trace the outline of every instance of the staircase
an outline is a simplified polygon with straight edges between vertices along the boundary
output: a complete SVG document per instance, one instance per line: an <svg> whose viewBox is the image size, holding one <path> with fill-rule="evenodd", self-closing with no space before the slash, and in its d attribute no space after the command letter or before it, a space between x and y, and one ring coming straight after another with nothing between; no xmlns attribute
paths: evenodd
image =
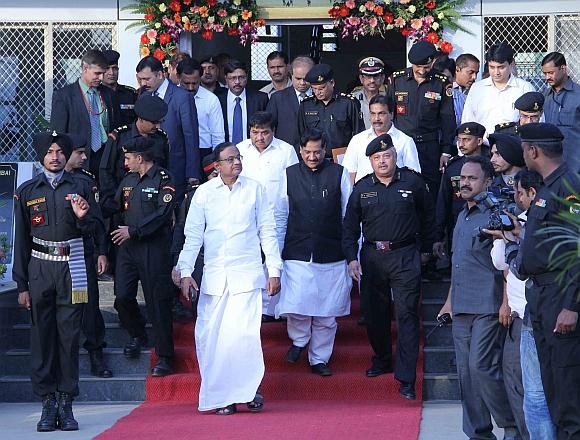
<svg viewBox="0 0 580 440"><path fill-rule="evenodd" d="M128 339L128 333L120 327L117 314L113 307L113 283L100 282L101 308L106 327L105 339L107 346L103 351L108 366L113 372L114 378L98 378L90 375L90 363L87 351L82 348L84 338L81 333L81 346L79 360L80 381L79 383L80 393L76 400L81 401L145 401L145 380L150 368L151 356L149 349L144 349L138 359L128 359L123 354L123 348ZM0 340L0 402L27 402L40 400L33 394L30 382L30 323L29 312L17 306L16 294L8 293L0 296L0 332L2 336ZM140 293L139 302L144 307L142 295ZM151 330L148 324L148 332L151 340Z"/></svg>

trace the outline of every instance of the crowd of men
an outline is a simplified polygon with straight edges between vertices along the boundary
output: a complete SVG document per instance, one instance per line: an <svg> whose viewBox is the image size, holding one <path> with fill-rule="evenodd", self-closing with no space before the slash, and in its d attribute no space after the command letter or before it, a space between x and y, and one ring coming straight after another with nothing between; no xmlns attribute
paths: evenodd
<svg viewBox="0 0 580 440"><path fill-rule="evenodd" d="M94 376L112 377L103 355L104 325L99 308L98 277L109 273L114 279L115 307L129 338L123 353L136 358L148 343L136 289L141 281L158 361L150 373L162 377L173 373L172 315L188 316L183 303L194 304L196 349L201 377L199 410L234 415L240 402L256 413L265 407L260 385L265 374L259 326L284 320L291 343L285 360L296 364L306 349L313 374L328 377L338 318L349 314L352 283L359 283L362 317L374 355L365 376L373 377L393 372L403 398L414 399L420 332L418 309L422 277L437 276L436 266L451 262L451 288L438 318L451 315L463 411L463 430L470 439L493 439L491 416L505 431L505 439L580 439L580 336L577 324L580 303L578 278L549 258L556 245L562 253L570 246L544 227L564 224L560 212L578 215L580 122L580 86L569 78L564 54L552 52L541 63L548 90L542 93L516 74L513 49L504 42L490 47L485 55L484 79L477 81L481 62L471 53L452 59L440 55L431 43L418 42L408 52L409 67L386 76L388 67L377 57L367 56L358 63L360 85L349 94L338 92L332 67L300 55L290 62L285 53L273 51L266 60L272 82L258 92L248 87L248 66L224 54L198 61L183 53L174 55L167 70L155 57L144 57L135 68L139 90L119 84L118 52L89 50L82 59L80 79L54 93L50 132L35 134L34 143L43 172L19 187L15 195L16 229L14 275L21 304L31 311L32 384L44 405L37 431L77 430L71 402L78 393L78 347L82 329ZM398 327L395 363L391 343L391 303Z"/></svg>

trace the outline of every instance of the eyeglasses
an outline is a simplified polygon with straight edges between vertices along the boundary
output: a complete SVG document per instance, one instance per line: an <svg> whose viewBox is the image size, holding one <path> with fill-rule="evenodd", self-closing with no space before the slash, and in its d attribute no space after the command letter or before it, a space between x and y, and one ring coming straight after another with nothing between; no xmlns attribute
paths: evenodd
<svg viewBox="0 0 580 440"><path fill-rule="evenodd" d="M224 159L219 159L218 162L226 162L229 164L233 164L235 160L237 160L241 162L243 160L243 156L242 155L239 155L235 156L231 156Z"/></svg>

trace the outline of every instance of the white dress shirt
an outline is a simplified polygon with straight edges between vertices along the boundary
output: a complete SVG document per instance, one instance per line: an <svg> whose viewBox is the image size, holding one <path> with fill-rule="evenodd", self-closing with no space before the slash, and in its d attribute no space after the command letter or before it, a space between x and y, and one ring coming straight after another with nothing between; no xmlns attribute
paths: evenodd
<svg viewBox="0 0 580 440"><path fill-rule="evenodd" d="M373 127L353 136L348 146L342 162L342 165L347 169L349 173L356 173L355 182L356 182L366 175L374 173L369 159L366 155L366 149L369 143L377 137ZM393 124L387 133L391 136L397 153L397 167L407 167L421 173L421 170L416 146L413 139L398 129Z"/></svg>
<svg viewBox="0 0 580 440"><path fill-rule="evenodd" d="M269 99L275 92L280 91L274 87L274 85L271 81L270 83L258 90L267 94L268 94ZM288 79L285 88L292 86L292 81L289 77Z"/></svg>
<svg viewBox="0 0 580 440"><path fill-rule="evenodd" d="M227 114L228 132L231 141L233 134L233 122L234 110L236 103L236 96L228 89L227 96ZM244 140L248 138L247 131L247 109L246 92L245 88L239 96L241 99L240 104L242 112L242 139Z"/></svg>
<svg viewBox="0 0 580 440"><path fill-rule="evenodd" d="M517 122L519 119L519 112L514 106L514 102L523 94L531 91L535 91L534 87L528 82L512 75L505 86L501 90L496 87L490 77L476 82L472 85L466 98L461 120L461 123L470 122L476 122L486 127L487 136L495 131L495 125L506 122Z"/></svg>
<svg viewBox="0 0 580 440"><path fill-rule="evenodd" d="M166 78L161 84L158 88L153 94L163 99L167 91L169 83L169 80Z"/></svg>
<svg viewBox="0 0 580 440"><path fill-rule="evenodd" d="M266 288L266 279L261 257L263 251L268 272L270 277L280 277L282 263L276 235L274 215L265 195L264 189L259 182L242 176L238 177L231 190L219 176L199 186L193 197L184 228L185 242L176 266L182 277L191 277L200 248L204 245L204 266L201 290L202 294L221 296L227 288L231 295Z"/></svg>
<svg viewBox="0 0 580 440"><path fill-rule="evenodd" d="M294 89L295 92L298 99L298 102L301 103L302 101L300 94L303 93L305 94L305 97L311 96L312 94L313 93L311 88L310 88L305 92L299 92L298 90Z"/></svg>
<svg viewBox="0 0 580 440"><path fill-rule="evenodd" d="M219 100L215 94L200 86L195 95L195 100L197 111L199 131L199 144L200 148L214 148L225 140L223 117L222 109Z"/></svg>

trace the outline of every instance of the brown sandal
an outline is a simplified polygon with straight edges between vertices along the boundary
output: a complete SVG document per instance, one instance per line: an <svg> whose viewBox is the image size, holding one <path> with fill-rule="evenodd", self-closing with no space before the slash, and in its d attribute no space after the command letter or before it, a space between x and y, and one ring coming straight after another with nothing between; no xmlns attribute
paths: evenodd
<svg viewBox="0 0 580 440"><path fill-rule="evenodd" d="M215 414L224 416L228 415L232 415L236 413L237 411L236 404L231 404L225 407L215 409Z"/></svg>
<svg viewBox="0 0 580 440"><path fill-rule="evenodd" d="M254 398L251 402L247 402L247 406L250 412L259 412L263 410L264 404L264 398L262 394L258 392L257 392Z"/></svg>

